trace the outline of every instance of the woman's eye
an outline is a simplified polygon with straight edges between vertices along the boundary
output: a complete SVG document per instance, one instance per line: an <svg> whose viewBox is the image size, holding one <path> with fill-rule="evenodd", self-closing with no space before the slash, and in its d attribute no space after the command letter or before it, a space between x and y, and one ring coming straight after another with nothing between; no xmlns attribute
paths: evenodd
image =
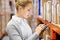
<svg viewBox="0 0 60 40"><path fill-rule="evenodd" d="M30 9L27 10L30 11Z"/></svg>

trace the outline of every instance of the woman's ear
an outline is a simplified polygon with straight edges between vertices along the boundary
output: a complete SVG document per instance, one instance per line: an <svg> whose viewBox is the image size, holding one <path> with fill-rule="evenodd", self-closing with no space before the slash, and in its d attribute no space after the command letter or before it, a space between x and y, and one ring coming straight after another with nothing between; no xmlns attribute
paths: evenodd
<svg viewBox="0 0 60 40"><path fill-rule="evenodd" d="M18 6L18 10L22 10L23 9L22 6Z"/></svg>

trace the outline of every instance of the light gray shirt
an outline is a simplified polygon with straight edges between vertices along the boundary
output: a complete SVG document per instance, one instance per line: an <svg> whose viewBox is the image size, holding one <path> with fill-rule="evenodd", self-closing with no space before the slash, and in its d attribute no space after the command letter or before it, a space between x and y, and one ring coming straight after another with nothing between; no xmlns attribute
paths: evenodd
<svg viewBox="0 0 60 40"><path fill-rule="evenodd" d="M32 34L32 30L25 19L17 17L18 16L13 16L11 20L8 22L7 27L7 32L10 39L11 40L37 40L38 38L38 34L37 36L36 32Z"/></svg>

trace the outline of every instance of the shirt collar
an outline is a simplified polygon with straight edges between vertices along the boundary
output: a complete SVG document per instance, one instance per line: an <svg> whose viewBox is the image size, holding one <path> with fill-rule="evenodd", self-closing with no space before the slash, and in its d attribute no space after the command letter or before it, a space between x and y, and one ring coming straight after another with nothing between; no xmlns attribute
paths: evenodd
<svg viewBox="0 0 60 40"><path fill-rule="evenodd" d="M12 17L13 20L20 22L24 20L24 21L28 21L26 19L17 17L18 16L14 15Z"/></svg>

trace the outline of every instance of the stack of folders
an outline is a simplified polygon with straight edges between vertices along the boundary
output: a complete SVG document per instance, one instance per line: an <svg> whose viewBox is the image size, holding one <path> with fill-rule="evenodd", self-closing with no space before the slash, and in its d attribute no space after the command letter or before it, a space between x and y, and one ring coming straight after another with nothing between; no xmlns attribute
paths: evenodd
<svg viewBox="0 0 60 40"><path fill-rule="evenodd" d="M50 23L52 18L51 19L52 14L51 16L52 13L51 8L52 10L52 6L51 1L47 1L46 6L46 21L47 19Z"/></svg>
<svg viewBox="0 0 60 40"><path fill-rule="evenodd" d="M60 4L57 4L57 24L60 24Z"/></svg>

